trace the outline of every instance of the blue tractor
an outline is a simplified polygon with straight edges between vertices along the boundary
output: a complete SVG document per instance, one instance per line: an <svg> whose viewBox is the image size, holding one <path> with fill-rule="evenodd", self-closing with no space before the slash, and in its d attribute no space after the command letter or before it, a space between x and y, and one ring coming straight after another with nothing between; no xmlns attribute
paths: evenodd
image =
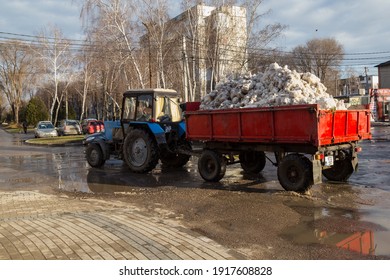
<svg viewBox="0 0 390 280"><path fill-rule="evenodd" d="M100 133L89 135L84 141L86 158L90 166L95 167L101 167L112 156L125 161L131 171L138 173L145 173L154 169L160 160L163 165L171 167L180 167L185 165L191 157L191 145L186 139L186 129L179 102L179 96L177 92L173 90L163 89L141 89L137 90L129 90L123 94L122 108L120 121L105 121L105 131Z"/></svg>

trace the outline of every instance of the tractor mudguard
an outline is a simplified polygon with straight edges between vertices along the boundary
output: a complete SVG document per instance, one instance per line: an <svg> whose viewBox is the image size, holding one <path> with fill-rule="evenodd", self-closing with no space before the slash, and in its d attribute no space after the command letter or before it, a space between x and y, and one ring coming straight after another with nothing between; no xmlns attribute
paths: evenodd
<svg viewBox="0 0 390 280"><path fill-rule="evenodd" d="M100 147L103 153L103 155L105 159L109 159L110 157L110 150L108 145L106 141L102 140L101 141L97 141L99 142L97 143Z"/></svg>
<svg viewBox="0 0 390 280"><path fill-rule="evenodd" d="M103 157L108 160L110 156L110 152L107 145L107 140L104 134L105 133L97 133L89 136L84 140L84 146L86 146L92 144L97 144L101 149L103 153Z"/></svg>
<svg viewBox="0 0 390 280"><path fill-rule="evenodd" d="M181 121L179 124L179 138L180 138L184 135L186 134L186 126L184 121Z"/></svg>
<svg viewBox="0 0 390 280"><path fill-rule="evenodd" d="M147 123L147 125L150 130L155 137L156 141L158 145L165 144L166 144L165 132L161 126L159 124L155 123Z"/></svg>

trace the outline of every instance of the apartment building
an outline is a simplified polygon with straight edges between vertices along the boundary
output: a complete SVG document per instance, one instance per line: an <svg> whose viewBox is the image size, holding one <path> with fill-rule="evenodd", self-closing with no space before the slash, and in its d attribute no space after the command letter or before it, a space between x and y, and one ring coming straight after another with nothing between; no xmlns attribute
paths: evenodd
<svg viewBox="0 0 390 280"><path fill-rule="evenodd" d="M388 62L385 62L375 66L376 67L378 68L378 75L379 79L378 84L378 88L390 88L390 61L386 61Z"/></svg>
<svg viewBox="0 0 390 280"><path fill-rule="evenodd" d="M171 51L177 55L181 61L182 75L182 89L184 99L189 101L194 100L198 100L213 88L215 84L227 75L234 73L239 73L245 71L247 54L246 53L247 34L246 19L246 9L238 6L225 6L217 7L201 5L197 5L170 20L168 23L170 32L167 36L168 40L179 42Z"/></svg>

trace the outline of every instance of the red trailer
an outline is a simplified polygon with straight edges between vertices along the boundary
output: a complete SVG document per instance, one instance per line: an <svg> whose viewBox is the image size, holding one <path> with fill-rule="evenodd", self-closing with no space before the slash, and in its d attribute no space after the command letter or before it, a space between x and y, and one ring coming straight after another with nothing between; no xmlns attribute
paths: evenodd
<svg viewBox="0 0 390 280"><path fill-rule="evenodd" d="M204 180L216 182L223 178L227 164L240 163L245 172L259 172L264 168L266 161L265 152L274 152L279 182L287 190L302 192L308 190L311 186L322 182L322 174L328 179L334 181L346 181L356 168L358 163L357 154L361 149L358 145L359 141L371 138L370 127L370 110L321 110L317 104L274 107L218 110L198 110L198 103L188 105L185 114L187 139L191 141L200 141L203 145L203 150L198 162L198 170Z"/></svg>

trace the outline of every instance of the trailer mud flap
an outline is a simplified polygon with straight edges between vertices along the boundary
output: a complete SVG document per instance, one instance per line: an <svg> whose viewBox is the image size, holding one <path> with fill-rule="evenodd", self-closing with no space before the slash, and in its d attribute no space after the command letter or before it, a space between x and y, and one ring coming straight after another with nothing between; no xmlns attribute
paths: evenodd
<svg viewBox="0 0 390 280"><path fill-rule="evenodd" d="M354 171L357 172L358 168L358 159L357 155L353 157L351 163Z"/></svg>
<svg viewBox="0 0 390 280"><path fill-rule="evenodd" d="M313 183L314 185L322 183L322 168L321 161L319 160L315 160L315 158L312 162L313 168Z"/></svg>

